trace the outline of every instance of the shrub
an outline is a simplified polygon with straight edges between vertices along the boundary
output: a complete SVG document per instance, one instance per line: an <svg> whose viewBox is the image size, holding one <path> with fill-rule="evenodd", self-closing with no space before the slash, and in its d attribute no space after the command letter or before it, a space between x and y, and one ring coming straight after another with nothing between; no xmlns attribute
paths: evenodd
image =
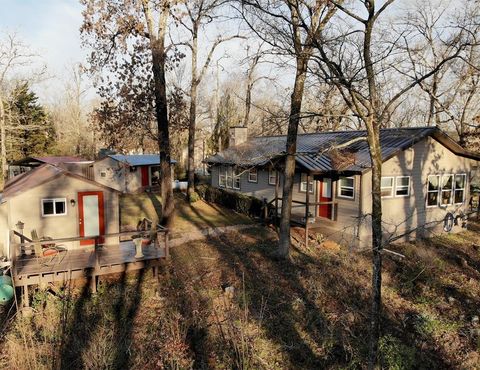
<svg viewBox="0 0 480 370"><path fill-rule="evenodd" d="M415 368L415 348L410 347L404 344L397 338L390 335L386 335L381 338L379 342L379 348L380 354L382 361L383 368L392 370L411 369Z"/></svg>
<svg viewBox="0 0 480 370"><path fill-rule="evenodd" d="M205 184L197 186L196 190L201 198L208 202L219 204L240 213L253 217L262 217L264 204L263 201L257 198L249 196L239 193L223 189L216 188Z"/></svg>

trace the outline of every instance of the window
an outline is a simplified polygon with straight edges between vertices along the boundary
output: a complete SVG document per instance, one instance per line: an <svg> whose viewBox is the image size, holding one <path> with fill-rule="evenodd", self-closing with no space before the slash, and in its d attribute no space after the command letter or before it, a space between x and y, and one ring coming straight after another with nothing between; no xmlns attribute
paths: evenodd
<svg viewBox="0 0 480 370"><path fill-rule="evenodd" d="M101 171L100 174L101 179L102 178L106 178L106 171Z"/></svg>
<svg viewBox="0 0 480 370"><path fill-rule="evenodd" d="M393 197L393 190L394 178L392 177L382 177L381 180L381 196L384 197Z"/></svg>
<svg viewBox="0 0 480 370"><path fill-rule="evenodd" d="M240 190L240 186L241 174L242 173L241 169L237 168L234 169L233 185L233 189Z"/></svg>
<svg viewBox="0 0 480 370"><path fill-rule="evenodd" d="M255 168L251 169L250 168L248 175L248 182L258 183L258 176L257 169Z"/></svg>
<svg viewBox="0 0 480 370"><path fill-rule="evenodd" d="M307 174L303 173L301 175L300 192L306 192L307 186ZM312 178L313 177L310 177L309 188L309 192L312 193L313 193L314 189L314 182Z"/></svg>
<svg viewBox="0 0 480 370"><path fill-rule="evenodd" d="M464 202L465 187L466 181L466 175L464 174L458 174L460 175L455 175L454 194L454 203L456 204L460 204Z"/></svg>
<svg viewBox="0 0 480 370"><path fill-rule="evenodd" d="M441 197L440 199L441 205L449 205L453 203L453 175L444 175L442 176L441 185Z"/></svg>
<svg viewBox="0 0 480 370"><path fill-rule="evenodd" d="M150 166L149 168L150 182L150 186L159 185L160 183L160 166Z"/></svg>
<svg viewBox="0 0 480 370"><path fill-rule="evenodd" d="M410 194L410 177L408 176L398 176L400 177L396 177L395 192L395 196L398 197L409 196Z"/></svg>
<svg viewBox="0 0 480 370"><path fill-rule="evenodd" d="M66 199L64 198L56 198L54 199L42 199L42 216L54 216L65 215L67 214L66 203Z"/></svg>
<svg viewBox="0 0 480 370"><path fill-rule="evenodd" d="M232 171L231 167L227 167L226 172L226 187L228 188L232 188L233 186L233 182Z"/></svg>
<svg viewBox="0 0 480 370"><path fill-rule="evenodd" d="M354 177L341 177L340 176L338 184L339 182L338 196L341 197L350 199L354 199Z"/></svg>
<svg viewBox="0 0 480 370"><path fill-rule="evenodd" d="M427 197L427 206L437 206L438 204L438 194L440 187L440 176L436 175L430 175L432 176L428 176Z"/></svg>
<svg viewBox="0 0 480 370"><path fill-rule="evenodd" d="M268 181L270 185L276 185L277 177L277 171L270 169L269 172L269 179Z"/></svg>
<svg viewBox="0 0 480 370"><path fill-rule="evenodd" d="M226 173L223 167L219 167L219 187L225 187L226 185Z"/></svg>

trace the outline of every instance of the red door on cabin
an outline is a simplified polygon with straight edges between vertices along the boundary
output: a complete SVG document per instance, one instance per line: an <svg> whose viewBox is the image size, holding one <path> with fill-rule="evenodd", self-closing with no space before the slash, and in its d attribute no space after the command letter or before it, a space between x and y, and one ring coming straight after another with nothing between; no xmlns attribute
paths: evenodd
<svg viewBox="0 0 480 370"><path fill-rule="evenodd" d="M141 181L142 187L146 187L150 186L149 173L149 167L147 166L141 166Z"/></svg>
<svg viewBox="0 0 480 370"><path fill-rule="evenodd" d="M318 202L332 202L332 182L331 178L322 178L318 183ZM323 217L331 219L332 213L332 204L323 204L318 206L318 213L319 217Z"/></svg>
<svg viewBox="0 0 480 370"><path fill-rule="evenodd" d="M79 224L80 237L105 235L104 202L103 192L95 191L90 192L78 192ZM86 240L81 240L79 245L92 245L96 241L93 239ZM104 242L103 238L99 238L99 242Z"/></svg>

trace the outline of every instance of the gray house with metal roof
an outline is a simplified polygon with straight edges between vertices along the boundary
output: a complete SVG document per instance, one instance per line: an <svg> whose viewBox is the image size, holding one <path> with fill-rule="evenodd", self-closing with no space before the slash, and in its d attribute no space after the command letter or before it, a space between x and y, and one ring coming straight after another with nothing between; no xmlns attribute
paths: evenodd
<svg viewBox="0 0 480 370"><path fill-rule="evenodd" d="M109 186L126 193L132 193L141 191L158 185L160 169L160 160L158 154L125 155L116 154L107 156L94 162L92 168L90 175L92 179L102 184ZM176 161L173 160L170 162L175 165Z"/></svg>
<svg viewBox="0 0 480 370"><path fill-rule="evenodd" d="M457 216L468 211L470 198L469 186L478 169L479 156L468 152L442 131L434 127L381 129L381 142L383 159L382 176L383 217L385 237L395 239L404 234L414 235L438 228L443 222L447 213ZM324 235L350 242L369 242L371 203L371 163L365 131L343 131L298 134L292 217L293 221L317 227ZM246 128L236 127L230 130L231 140L235 145L206 159L212 175L211 185L217 187L257 197L281 206L283 160L286 144L286 136L258 137L247 139Z"/></svg>

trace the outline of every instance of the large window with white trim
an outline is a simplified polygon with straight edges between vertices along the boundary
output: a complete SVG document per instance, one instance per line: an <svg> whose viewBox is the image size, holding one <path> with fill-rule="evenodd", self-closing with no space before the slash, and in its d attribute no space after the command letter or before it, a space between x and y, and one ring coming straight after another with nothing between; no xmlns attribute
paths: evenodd
<svg viewBox="0 0 480 370"><path fill-rule="evenodd" d="M233 186L233 182L232 169L231 167L227 167L226 170L226 187L228 188L232 188Z"/></svg>
<svg viewBox="0 0 480 370"><path fill-rule="evenodd" d="M65 215L67 214L66 199L67 198L54 198L50 199L42 199L41 203L42 209L42 216L56 216Z"/></svg>
<svg viewBox="0 0 480 370"><path fill-rule="evenodd" d="M429 175L427 181L427 207L444 206L455 204L463 204L465 201L465 192L467 179L466 178L466 174L447 174L443 175Z"/></svg>
<svg viewBox="0 0 480 370"><path fill-rule="evenodd" d="M338 181L338 197L350 199L354 199L355 189L355 182L354 177L340 177Z"/></svg>
<svg viewBox="0 0 480 370"><path fill-rule="evenodd" d="M226 187L226 172L224 167L220 167L219 170L219 187Z"/></svg>

